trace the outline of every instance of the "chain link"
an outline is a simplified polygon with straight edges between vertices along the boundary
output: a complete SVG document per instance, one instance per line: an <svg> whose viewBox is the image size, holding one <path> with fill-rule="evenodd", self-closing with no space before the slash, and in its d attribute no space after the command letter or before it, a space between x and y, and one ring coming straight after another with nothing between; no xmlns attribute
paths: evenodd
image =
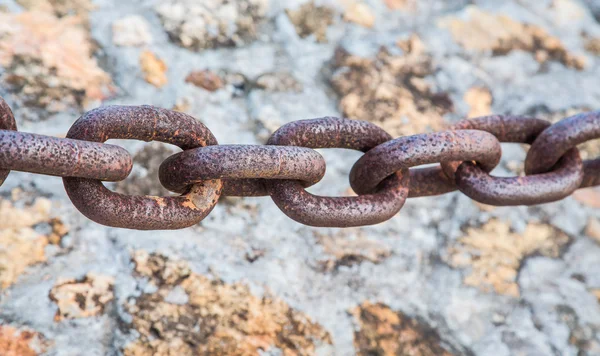
<svg viewBox="0 0 600 356"><path fill-rule="evenodd" d="M12 170L63 177L65 189L76 208L93 221L113 227L145 230L185 228L197 224L210 213L221 196L269 196L287 216L305 225L325 227L343 227L372 225L388 220L400 211L408 197L433 196L458 190L476 201L492 205L534 205L560 200L572 194L576 189L600 185L600 159L582 162L576 146L592 139L600 138L600 112L585 113L565 119L553 125L547 121L519 116L491 116L460 121L447 131L394 138L381 128L368 122L330 117L292 122L275 131L265 145L220 145L207 127L189 115L149 106L109 106L90 111L75 122L64 139L18 132L13 112L0 96L0 186ZM170 143L184 150L167 158L160 167L159 178L164 188L183 195L162 197L122 195L108 190L101 181L120 181L128 176L132 167L131 155L121 147L103 143L110 139L130 139ZM357 150L365 153L350 170L350 183L357 196L327 197L310 194L304 189L323 179L326 167L323 157L315 149L340 148ZM501 142L531 144L525 160L525 177L494 177L489 174L501 161ZM426 164L438 164L434 167L410 168Z"/></svg>

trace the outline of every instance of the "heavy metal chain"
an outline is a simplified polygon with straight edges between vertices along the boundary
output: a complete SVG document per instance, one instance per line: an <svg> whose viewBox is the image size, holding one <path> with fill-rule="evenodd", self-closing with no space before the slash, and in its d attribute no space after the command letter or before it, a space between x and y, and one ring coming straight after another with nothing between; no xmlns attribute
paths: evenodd
<svg viewBox="0 0 600 356"><path fill-rule="evenodd" d="M0 96L0 186L12 170L63 177L68 196L79 211L95 222L114 227L145 230L185 228L198 223L210 213L221 196L269 196L287 216L306 225L324 227L343 227L373 225L388 220L400 211L408 197L434 196L458 190L478 202L501 206L542 204L563 199L579 188L600 185L600 159L582 162L576 145L600 137L600 112L585 113L565 119L553 125L545 120L518 116L491 116L460 121L447 131L393 138L381 128L369 122L329 117L292 122L278 129L264 145L220 145L207 127L189 115L150 106L111 106L99 108L86 113L73 124L65 139L18 132L13 113ZM160 167L159 178L164 188L182 195L163 197L122 195L108 190L101 181L120 181L128 176L132 168L132 158L124 148L103 143L110 139L131 139L170 143L184 150L165 160ZM350 183L357 196L345 197L324 197L308 193L305 188L319 182L325 173L326 163L316 148L343 148L365 152L350 171ZM531 145L525 161L525 177L494 177L489 174L501 161L501 142L525 143ZM426 164L439 164L428 168L409 168Z"/></svg>

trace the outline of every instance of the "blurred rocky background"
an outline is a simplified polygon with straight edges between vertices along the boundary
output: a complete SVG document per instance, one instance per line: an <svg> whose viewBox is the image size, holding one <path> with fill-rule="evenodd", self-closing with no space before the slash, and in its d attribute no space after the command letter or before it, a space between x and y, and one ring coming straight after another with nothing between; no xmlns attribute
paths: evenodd
<svg viewBox="0 0 600 356"><path fill-rule="evenodd" d="M378 226L348 229L316 229L300 225L286 218L268 198L224 198L202 224L185 230L143 232L106 228L87 220L70 205L60 179L13 172L0 190L0 355L600 355L600 189L582 190L562 202L532 207L495 208L478 204L458 193L409 201L397 217ZM149 104L187 112L206 124L222 143L261 144L277 128L290 121L331 115L371 121L397 136L439 130L456 120L493 113L530 115L554 121L579 112L600 109L600 0L291 0L0 0L0 94L13 107L20 130L62 137L82 113L96 106ZM167 145L117 140L135 156L135 169L128 179L109 187L126 194L167 194L158 182L157 167L175 149ZM311 192L326 195L349 195L348 173L359 153L322 149L328 164L327 176ZM502 176L521 174L526 147L505 144L502 164L493 173ZM600 155L600 144L593 142L580 147L587 158Z"/></svg>

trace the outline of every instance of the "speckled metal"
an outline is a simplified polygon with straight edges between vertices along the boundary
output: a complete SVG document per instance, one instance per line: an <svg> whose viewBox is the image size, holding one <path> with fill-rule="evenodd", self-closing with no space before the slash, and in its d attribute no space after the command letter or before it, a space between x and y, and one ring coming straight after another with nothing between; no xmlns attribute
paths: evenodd
<svg viewBox="0 0 600 356"><path fill-rule="evenodd" d="M398 212L404 204L408 194L408 188L409 178L408 169L401 169L381 183L376 192L355 197L327 197L317 196L306 192L298 181L282 180L270 180L265 183L276 205L289 217L305 225L321 227L346 227L372 225L388 220ZM362 121L326 117L318 119L297 121L286 125L275 132L268 141L268 145L288 145L315 148L342 148L358 150L365 152L374 147L391 139L390 135L380 128L370 123Z"/></svg>
<svg viewBox="0 0 600 356"><path fill-rule="evenodd" d="M109 191L100 181L80 178L64 178L64 186L73 204L87 217L101 224L115 227L144 230L178 229L188 227L196 224L212 211L220 196L223 184L221 180L209 180L193 186L186 194L176 197L127 196ZM217 144L217 140L203 124L186 114L148 106L109 106L90 111L76 121L69 131L67 137L76 139L99 142L103 142L109 139L135 139L145 141L159 141L174 144L184 149L188 149Z"/></svg>
<svg viewBox="0 0 600 356"><path fill-rule="evenodd" d="M401 137L384 143L372 149L359 159L353 167L350 174L350 183L355 192L359 194L365 194L373 191L382 180L401 169L427 164L460 160L470 160L479 162L486 170L491 171L499 162L501 155L500 142L491 134L483 131L465 130L449 131ZM436 173L436 168L422 170L418 169L412 170L410 175L411 191L413 187L412 181L418 182L412 195L413 197L433 194L439 192L441 187L445 185L450 189L449 177L444 177L439 166Z"/></svg>
<svg viewBox="0 0 600 356"><path fill-rule="evenodd" d="M17 127L15 119L11 109L2 97L0 97L0 129L5 130L11 130L16 131ZM0 186L2 185L10 172L10 170L6 169L0 169Z"/></svg>
<svg viewBox="0 0 600 356"><path fill-rule="evenodd" d="M600 111L596 111L573 116L560 121L550 127L541 133L533 143L527 155L525 163L525 172L528 174L544 173L549 171L559 160L566 152L580 144L590 140L600 138ZM600 162L597 160L590 160L585 162L585 176L583 180L582 187L596 186L600 184Z"/></svg>
<svg viewBox="0 0 600 356"><path fill-rule="evenodd" d="M132 166L132 158L124 148L112 145L64 138L59 138L14 131L0 130L0 167L12 170L64 177L75 177L88 178L106 181L117 181L125 179L130 173Z"/></svg>
<svg viewBox="0 0 600 356"><path fill-rule="evenodd" d="M269 195L264 184L264 179L288 179L302 181L305 188L316 183L325 175L326 164L322 156L311 148L287 146L233 145L220 145L197 148L189 150L173 155L162 163L159 172L159 178L164 187L172 191L181 193L188 187L193 184L212 179L224 179L223 195L232 196L262 196Z"/></svg>
<svg viewBox="0 0 600 356"><path fill-rule="evenodd" d="M447 175L455 175L455 181L461 192L473 199L482 203L499 206L530 205L546 203L559 200L569 195L579 187L583 178L583 166L577 150L575 149L566 152L557 165L548 173L508 178L491 176L480 167L470 162L464 162L460 165L444 163L442 165ZM470 120L464 120L451 127L455 129L474 129L486 131L493 134L502 142L525 143L532 143L540 133L550 126L549 122L533 118L514 116L489 116Z"/></svg>

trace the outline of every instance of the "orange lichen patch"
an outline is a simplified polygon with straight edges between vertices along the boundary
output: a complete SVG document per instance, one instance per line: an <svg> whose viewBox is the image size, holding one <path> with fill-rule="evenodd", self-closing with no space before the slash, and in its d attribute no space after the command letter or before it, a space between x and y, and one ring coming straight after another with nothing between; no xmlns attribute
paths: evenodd
<svg viewBox="0 0 600 356"><path fill-rule="evenodd" d="M529 224L521 235L511 231L509 224L498 220L492 220L478 228L468 228L465 236L459 239L449 250L448 262L452 266L458 268L471 268L464 279L464 284L476 287L485 292L495 291L496 293L516 297L520 295L516 279L523 260L527 257L536 254L554 258L559 257L562 248L569 243L570 239L565 233L549 225L539 224Z"/></svg>
<svg viewBox="0 0 600 356"><path fill-rule="evenodd" d="M95 316L102 314L106 304L113 300L114 296L113 291L114 278L107 276L96 275L91 273L80 280L71 279L60 281L50 290L49 298L59 306L55 316L55 321L61 321L65 319L83 318Z"/></svg>
<svg viewBox="0 0 600 356"><path fill-rule="evenodd" d="M362 2L346 1L345 10L343 16L344 21L349 22L355 23L361 26L369 28L373 27L376 19L372 9L366 4Z"/></svg>
<svg viewBox="0 0 600 356"><path fill-rule="evenodd" d="M591 238L597 242L600 243L600 221L596 218L590 218L587 225L585 229L585 235Z"/></svg>
<svg viewBox="0 0 600 356"><path fill-rule="evenodd" d="M443 115L453 110L453 104L447 93L434 93L425 79L434 71L431 56L426 53L423 43L414 35L407 40L398 42L398 46L404 51L404 55L393 56L383 47L375 58L371 59L352 55L340 47L337 51L333 60L334 73L330 81L333 88L340 96L340 110L349 118L371 121L381 126L395 137L438 130L442 130L445 126Z"/></svg>
<svg viewBox="0 0 600 356"><path fill-rule="evenodd" d="M49 243L59 243L61 238L68 233L68 228L58 219L51 219L50 215L51 207L51 202L43 198L38 198L33 205L22 208L17 208L9 201L0 199L0 289L6 288L13 284L17 279L29 266L46 261L45 246ZM52 232L46 236L35 231L34 226L44 223L52 225Z"/></svg>
<svg viewBox="0 0 600 356"><path fill-rule="evenodd" d="M53 13L58 17L62 17L70 15L76 15L81 16L86 19L88 15L95 7L91 0L17 0L18 3L26 9L31 10L43 11Z"/></svg>
<svg viewBox="0 0 600 356"><path fill-rule="evenodd" d="M600 56L600 38L590 38L586 40L585 45L585 49L593 54L597 56Z"/></svg>
<svg viewBox="0 0 600 356"><path fill-rule="evenodd" d="M168 68L165 62L158 58L155 54L148 50L146 50L141 53L140 58L140 65L143 72L145 80L149 83L153 85L158 88L162 87L168 83L168 78L166 74Z"/></svg>
<svg viewBox="0 0 600 356"><path fill-rule="evenodd" d="M194 71L188 74L185 80L186 83L190 83L196 86L212 92L222 88L225 84L221 77L217 74L212 71L208 70L204 70L200 71Z"/></svg>
<svg viewBox="0 0 600 356"><path fill-rule="evenodd" d="M470 110L468 116L471 118L490 115L492 113L491 109L492 99L492 93L486 88L476 87L471 88L465 93L464 98L465 102L470 106Z"/></svg>
<svg viewBox="0 0 600 356"><path fill-rule="evenodd" d="M410 356L451 356L452 354L443 347L443 343L437 331L427 325L400 312L394 311L384 304L372 304L368 301L349 311L360 329L354 332L354 343L357 355L363 356L372 355L393 356L397 355Z"/></svg>
<svg viewBox="0 0 600 356"><path fill-rule="evenodd" d="M549 34L545 30L538 26L518 22L505 15L497 15L486 12L475 6L469 6L466 11L466 20L454 17L448 17L441 20L439 25L443 28L449 29L455 41L468 50L481 51L490 51L495 55L505 55L515 50L522 50L532 53L538 62L543 63L550 61L557 61L568 67L580 70L584 69L585 63L584 58L569 53L559 39Z"/></svg>
<svg viewBox="0 0 600 356"><path fill-rule="evenodd" d="M92 56L94 49L89 34L79 17L69 17L59 18L50 13L39 11L29 11L17 14L0 13L0 65L6 68L4 79L12 90L18 92L26 104L44 108L50 111L61 111L67 106L84 107L90 101L104 100L113 90L110 76L99 67L97 62Z"/></svg>
<svg viewBox="0 0 600 356"><path fill-rule="evenodd" d="M595 187L591 188L582 189L578 190L573 193L573 198L582 204L589 207L594 208L600 208L600 187Z"/></svg>
<svg viewBox="0 0 600 356"><path fill-rule="evenodd" d="M408 0L384 0L385 3L388 8L392 10L396 10L401 9L407 7L408 3Z"/></svg>
<svg viewBox="0 0 600 356"><path fill-rule="evenodd" d="M332 256L321 263L324 270L329 271L334 270L341 266L350 266L367 261L377 264L381 262L391 255L390 249L386 246L378 242L369 239L363 234L359 233L355 234L343 232L328 234L314 233L318 242L323 248L325 253Z"/></svg>
<svg viewBox="0 0 600 356"><path fill-rule="evenodd" d="M591 292L597 299L600 304L600 289L594 289L592 290L591 291Z"/></svg>
<svg viewBox="0 0 600 356"><path fill-rule="evenodd" d="M331 344L329 334L303 314L292 309L284 302L269 296L258 297L251 294L249 288L241 283L229 284L192 273L186 263L169 259L164 256L139 251L134 254L135 269L138 274L149 279L157 288L156 292L142 294L133 305L126 306L133 317L133 326L141 337L127 346L124 351L124 355L206 355L210 354L227 355L258 355L260 351L265 351L277 348L285 355L313 355L320 344Z"/></svg>
<svg viewBox="0 0 600 356"><path fill-rule="evenodd" d="M45 352L48 344L42 335L36 332L25 330L19 330L13 327L4 325L0 325L0 351L3 356L36 356Z"/></svg>
<svg viewBox="0 0 600 356"><path fill-rule="evenodd" d="M295 10L286 10L286 13L296 30L296 32L301 38L305 38L313 34L314 34L317 41L322 43L327 42L327 29L329 25L333 24L334 11L330 8L325 6L317 6L312 2L307 2Z"/></svg>

